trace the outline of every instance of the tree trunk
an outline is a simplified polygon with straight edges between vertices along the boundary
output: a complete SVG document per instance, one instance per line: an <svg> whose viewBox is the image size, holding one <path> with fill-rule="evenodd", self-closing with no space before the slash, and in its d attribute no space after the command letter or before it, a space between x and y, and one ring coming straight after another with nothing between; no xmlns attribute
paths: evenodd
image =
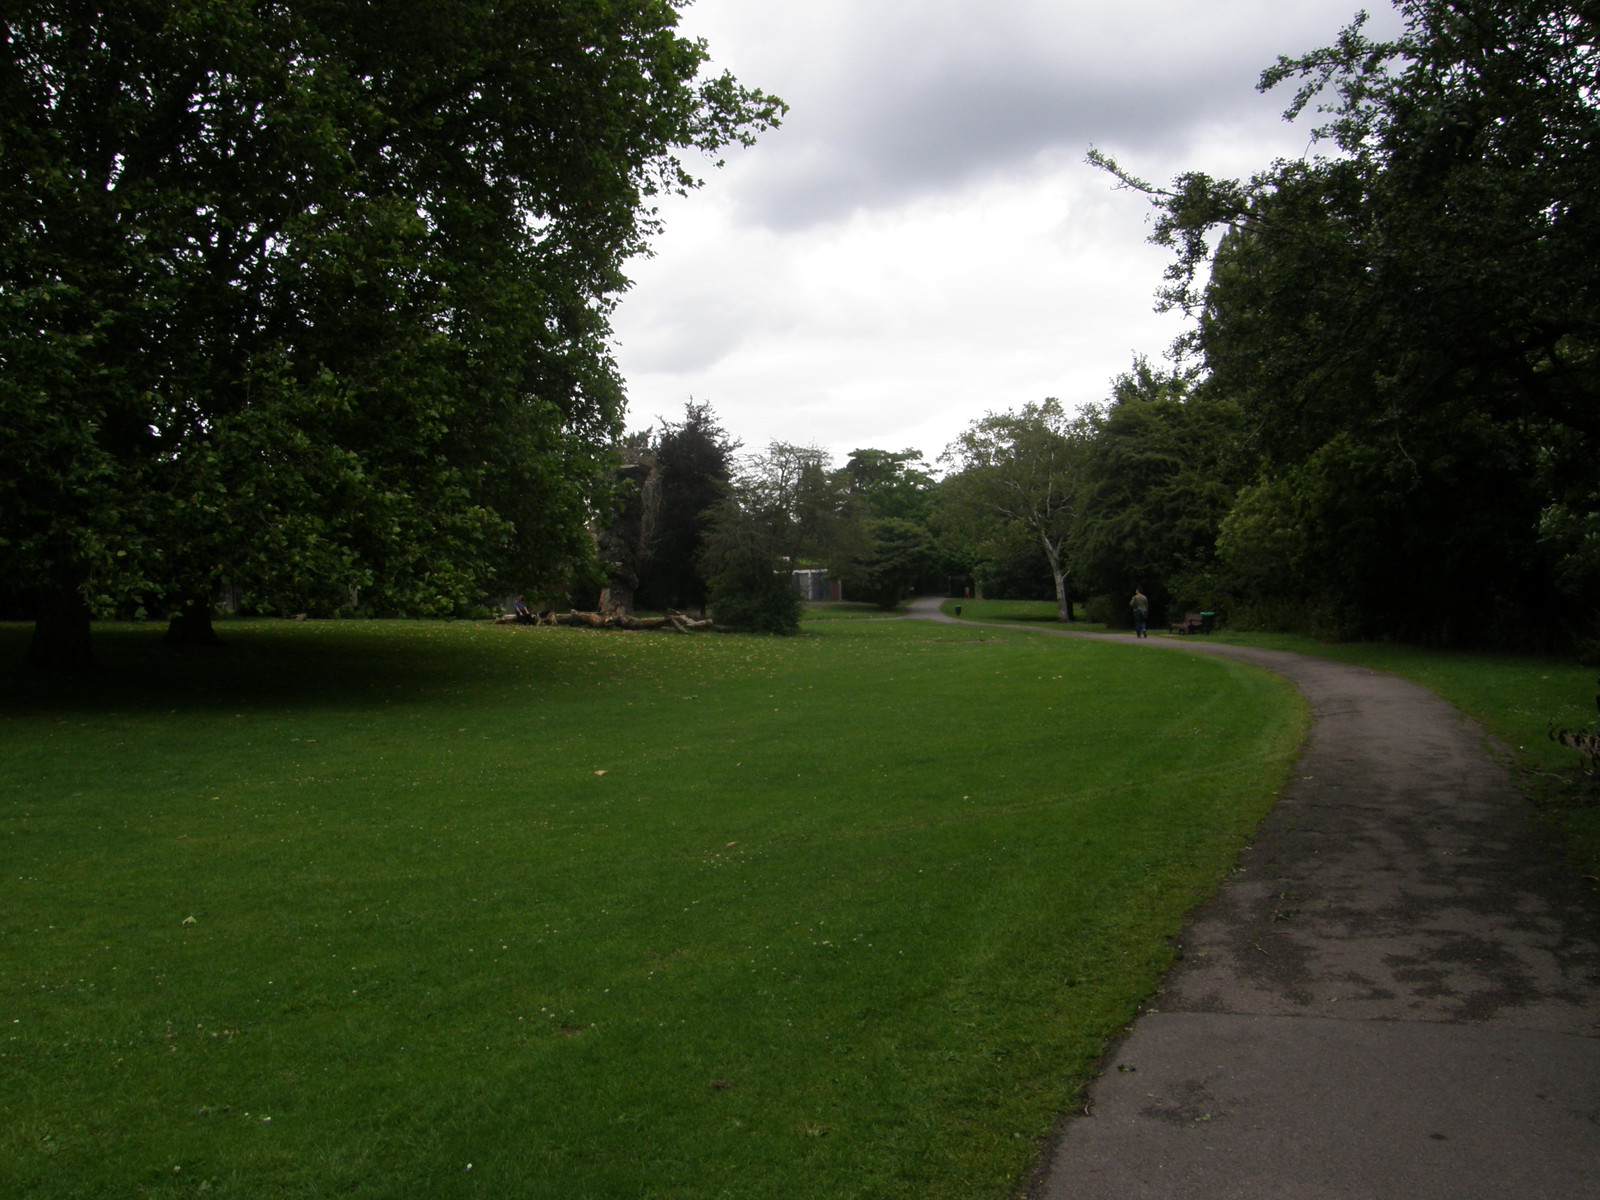
<svg viewBox="0 0 1600 1200"><path fill-rule="evenodd" d="M634 611L634 590L626 582L613 578L602 591L600 599L600 612L610 616L632 616Z"/></svg>
<svg viewBox="0 0 1600 1200"><path fill-rule="evenodd" d="M170 645L187 646L221 646L221 641L214 628L210 600L193 599L185 602L181 611L170 619L165 641Z"/></svg>
<svg viewBox="0 0 1600 1200"><path fill-rule="evenodd" d="M90 612L76 586L57 586L40 589L38 614L26 661L29 666L40 669L65 672L91 670L95 665L92 654Z"/></svg>
<svg viewBox="0 0 1600 1200"><path fill-rule="evenodd" d="M1051 570L1055 588L1058 611L1058 620L1062 622L1071 622L1075 621L1072 603L1067 588L1067 576L1062 565L1060 548L1052 543L1048 537L1041 536L1041 542Z"/></svg>
<svg viewBox="0 0 1600 1200"><path fill-rule="evenodd" d="M1067 588L1067 576L1058 568L1052 565L1052 573L1055 585L1059 621L1068 623L1076 621L1075 614L1071 598Z"/></svg>

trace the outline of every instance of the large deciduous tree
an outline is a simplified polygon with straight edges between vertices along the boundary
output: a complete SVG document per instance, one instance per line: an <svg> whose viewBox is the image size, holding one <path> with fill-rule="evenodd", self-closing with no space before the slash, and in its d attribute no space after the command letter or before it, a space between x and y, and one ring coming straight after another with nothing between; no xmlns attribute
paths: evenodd
<svg viewBox="0 0 1600 1200"><path fill-rule="evenodd" d="M996 542L1018 532L1039 548L1050 566L1060 621L1073 620L1065 550L1077 513L1078 491L1085 442L1081 425L1068 416L1059 400L1052 398L1038 404L1028 403L1015 412L992 412L971 424L940 458L952 468L940 487L946 520L957 521L966 513L973 527L987 530L989 540Z"/></svg>
<svg viewBox="0 0 1600 1200"><path fill-rule="evenodd" d="M1251 508L1228 531L1235 558L1260 564L1288 544L1252 545L1251 532L1299 525L1290 586L1309 594L1341 632L1455 639L1594 622L1594 599L1569 590L1586 573L1583 546L1600 536L1600 388L1595 369L1600 337L1600 11L1591 0L1399 0L1405 30L1395 41L1372 41L1358 20L1330 47L1280 62L1263 76L1262 88L1298 83L1289 117L1321 103L1324 156L1278 163L1243 183L1187 174L1153 196L1159 208L1155 237L1177 251L1164 298L1199 316L1195 340L1217 390L1237 400L1264 457L1263 478L1244 496Z"/></svg>
<svg viewBox="0 0 1600 1200"><path fill-rule="evenodd" d="M949 580L948 565L931 530L938 486L918 449L893 452L872 448L854 449L837 476L843 486L848 517L830 563L851 597L867 599L889 609L911 593L931 586L943 591Z"/></svg>
<svg viewBox="0 0 1600 1200"><path fill-rule="evenodd" d="M933 509L936 481L926 468L923 453L915 449L893 452L872 448L859 448L852 451L844 469L850 495L863 505L869 517L877 519L891 518L926 523Z"/></svg>
<svg viewBox="0 0 1600 1200"><path fill-rule="evenodd" d="M1218 530L1253 462L1242 452L1241 421L1237 403L1193 387L1184 373L1160 370L1142 359L1113 383L1111 404L1087 409L1083 416L1086 438L1077 522L1071 540L1071 560L1086 589L1117 598L1113 613L1125 612L1120 602L1141 586L1151 600L1156 618L1171 604L1197 609L1212 601L1207 592Z"/></svg>
<svg viewBox="0 0 1600 1200"><path fill-rule="evenodd" d="M532 586L590 552L584 530L621 413L621 386L608 349L608 318L627 258L643 250L655 226L652 195L696 186L680 155L748 140L779 117L782 103L703 70L706 46L676 35L678 0L583 3L405 0L370 6L314 0L129 0L118 5L22 0L0 15L0 427L8 469L0 479L0 575L41 595L34 658L67 665L85 657L90 610L137 602L201 608L222 577L264 608L334 609L356 593L374 611L442 613L481 603L492 586Z"/></svg>
<svg viewBox="0 0 1600 1200"><path fill-rule="evenodd" d="M856 527L851 499L843 476L831 470L829 454L820 448L773 441L765 451L745 458L738 472L737 489L740 505L770 528L774 551L792 567L812 566L837 567L859 551L860 531Z"/></svg>

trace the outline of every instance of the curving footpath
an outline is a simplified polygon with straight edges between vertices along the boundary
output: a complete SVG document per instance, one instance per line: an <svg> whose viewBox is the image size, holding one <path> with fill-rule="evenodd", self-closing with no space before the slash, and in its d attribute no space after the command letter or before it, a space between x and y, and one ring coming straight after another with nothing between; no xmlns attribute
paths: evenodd
<svg viewBox="0 0 1600 1200"><path fill-rule="evenodd" d="M1195 913L1168 978L1106 1061L1083 1115L1065 1119L1028 1195L1035 1200L1590 1200L1600 1195L1600 921L1577 875L1560 862L1481 728L1425 688L1385 673L1311 657L1173 638L1128 639L1130 652L1207 652L1248 661L1291 679L1313 707L1313 727L1289 785L1216 896ZM937 600L920 600L911 615L941 621Z"/></svg>

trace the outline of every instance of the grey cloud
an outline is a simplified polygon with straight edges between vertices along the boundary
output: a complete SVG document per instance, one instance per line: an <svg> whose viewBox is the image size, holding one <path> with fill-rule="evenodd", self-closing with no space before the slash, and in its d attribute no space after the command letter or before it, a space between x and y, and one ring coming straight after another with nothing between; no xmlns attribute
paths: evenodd
<svg viewBox="0 0 1600 1200"><path fill-rule="evenodd" d="M678 292L669 306L654 305L653 311L630 310L629 335L618 340L635 370L673 374L709 369L742 344L757 323L748 312L723 298Z"/></svg>
<svg viewBox="0 0 1600 1200"><path fill-rule="evenodd" d="M740 220L787 231L839 219L855 211L894 207L971 182L997 171L1022 170L1043 153L1082 155L1091 144L1168 157L1181 151L1198 127L1235 118L1254 121L1274 118L1288 97L1257 95L1258 74L1281 53L1296 53L1331 41L1349 14L1330 6L1325 20L1308 15L1290 29L1241 37L1238 30L1195 25L1193 37L1174 36L1172 29L1153 30L1141 46L1129 20L1183 10L1164 5L1128 5L1117 20L1099 14L1068 24L1040 8L1020 5L999 9L991 26L969 20L966 29L935 21L914 27L884 21L830 45L831 57L796 55L781 92L793 107L787 126L760 148L760 169L747 172L737 193ZM1301 39L1273 45L1270 38Z"/></svg>
<svg viewBox="0 0 1600 1200"><path fill-rule="evenodd" d="M922 195L961 186L997 171L1021 170L1040 155L1063 152L1081 156L1090 145L1111 143L1168 151L1185 141L1186 129L1168 118L1180 104L1188 122L1220 116L1224 105L1169 90L1133 97L1038 77L1019 79L952 80L949 85L904 95L862 121L810 130L776 152L739 195L741 218L780 229L792 229L845 216L855 210L898 206Z"/></svg>

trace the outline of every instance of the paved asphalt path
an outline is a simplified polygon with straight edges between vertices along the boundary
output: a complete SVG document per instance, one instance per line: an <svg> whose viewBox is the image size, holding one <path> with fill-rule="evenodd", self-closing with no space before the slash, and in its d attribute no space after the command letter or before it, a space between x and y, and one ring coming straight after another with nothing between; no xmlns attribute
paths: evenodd
<svg viewBox="0 0 1600 1200"><path fill-rule="evenodd" d="M1207 643L1203 637L1123 637L1131 653L1206 652L1252 662L1289 678L1313 706L1314 724L1291 782L1219 893L1198 911L1180 943L1180 959L1093 1084L1086 1115L1067 1117L1028 1195L1042 1200L1600 1200L1600 930L1590 885L1561 863L1482 730L1423 687L1380 672L1311 657ZM938 601L918 601L911 615L939 620Z"/></svg>

